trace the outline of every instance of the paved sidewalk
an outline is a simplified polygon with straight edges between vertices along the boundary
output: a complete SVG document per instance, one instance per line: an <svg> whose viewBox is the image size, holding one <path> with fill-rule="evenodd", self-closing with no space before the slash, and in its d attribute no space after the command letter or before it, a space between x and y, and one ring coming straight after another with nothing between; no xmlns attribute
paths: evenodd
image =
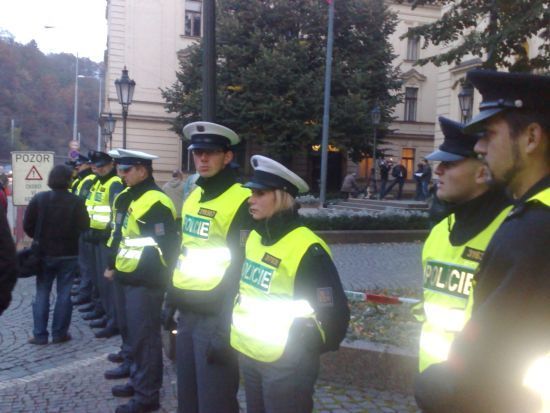
<svg viewBox="0 0 550 413"><path fill-rule="evenodd" d="M56 412L93 413L113 412L116 406L126 400L114 398L110 392L111 385L124 383L123 380L104 380L103 371L116 366L105 359L107 354L118 350L119 336L108 339L95 339L93 332L75 310L70 331L74 339L69 342L44 346L33 346L26 342L32 331L31 305L34 292L34 279L24 279L19 281L14 293L14 300L11 306L0 318L0 413ZM404 287L415 287L420 281L420 244L356 244L352 245L336 245L332 248L345 288ZM316 388L315 403L317 412L341 413L345 412L392 413L417 412L412 396L366 388L342 387L335 383L319 382ZM161 396L162 412L175 412L177 404L176 397L176 376L172 362L165 360L164 384ZM244 394L241 387L239 395L244 413Z"/></svg>

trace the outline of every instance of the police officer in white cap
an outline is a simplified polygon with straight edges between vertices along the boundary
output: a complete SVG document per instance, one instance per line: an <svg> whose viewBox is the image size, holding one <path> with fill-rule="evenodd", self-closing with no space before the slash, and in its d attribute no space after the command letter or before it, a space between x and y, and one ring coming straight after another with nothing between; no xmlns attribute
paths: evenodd
<svg viewBox="0 0 550 413"><path fill-rule="evenodd" d="M161 308L165 290L170 274L170 266L175 259L174 247L177 243L177 235L175 223L176 212L172 202L155 183L152 174L152 162L157 156L138 151L118 149L117 170L122 176L128 188L124 193L128 203L124 215L117 218L121 223L119 239L112 242L119 242L113 270L104 274L107 278L114 276L117 282L124 286L125 306L126 310L124 314L128 332L128 340L131 350L132 367L129 382L125 385L113 387L114 396L133 396L128 403L117 407L116 413L132 413L153 411L159 409L159 392L162 382Z"/></svg>
<svg viewBox="0 0 550 413"><path fill-rule="evenodd" d="M337 350L346 332L349 320L347 301L329 248L325 242L300 222L295 199L297 195L308 191L308 185L297 175L276 161L256 154L251 160L255 175L244 186L253 190L249 202L249 210L256 224L246 243L246 258L242 268L239 293L233 312L231 332L231 344L240 354L239 360L245 383L247 411L251 413L270 412L311 412L313 408L313 392L318 373L320 353Z"/></svg>
<svg viewBox="0 0 550 413"><path fill-rule="evenodd" d="M244 238L252 223L246 202L250 195L250 190L242 187L237 181L230 164L234 157L232 147L240 142L238 135L233 131L221 125L207 122L194 122L184 127L183 131L185 138L191 141L190 147L196 169L200 176L196 182L197 186L185 201L182 210L182 241L178 262L173 274L172 283L167 299L168 307L178 308L180 312L176 347L178 384L178 412L223 413L237 413L239 409L236 397L239 383L237 357L229 342L230 319L234 298L238 289L239 277L244 255ZM170 319L168 310L166 320Z"/></svg>

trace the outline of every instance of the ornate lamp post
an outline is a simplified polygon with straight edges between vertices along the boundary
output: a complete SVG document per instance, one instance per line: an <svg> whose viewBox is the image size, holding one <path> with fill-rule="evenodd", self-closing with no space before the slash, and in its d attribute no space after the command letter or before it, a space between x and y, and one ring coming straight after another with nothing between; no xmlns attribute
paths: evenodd
<svg viewBox="0 0 550 413"><path fill-rule="evenodd" d="M473 103L473 98L474 94L473 87L470 83L466 83L462 85L460 93L458 94L459 104L461 110L462 118L462 122L464 123L468 122L471 118Z"/></svg>
<svg viewBox="0 0 550 413"><path fill-rule="evenodd" d="M115 82L118 100L122 107L123 129L123 136L122 145L123 149L126 149L126 127L128 112L128 107L132 102L134 90L136 84L134 80L130 79L128 75L128 71L125 66L122 71L122 75L120 79L116 79Z"/></svg>
<svg viewBox="0 0 550 413"><path fill-rule="evenodd" d="M102 116L99 121L102 131L102 133L105 138L105 140L109 140L109 149L112 149L112 135L115 129L116 121L111 112L106 116ZM105 147L107 146L107 142L105 141Z"/></svg>
<svg viewBox="0 0 550 413"><path fill-rule="evenodd" d="M380 108L377 104L371 111L371 120L374 127L373 144L373 152L372 175L371 180L372 184L372 188L373 196L377 191L376 175L377 159L377 129L381 119L381 113Z"/></svg>

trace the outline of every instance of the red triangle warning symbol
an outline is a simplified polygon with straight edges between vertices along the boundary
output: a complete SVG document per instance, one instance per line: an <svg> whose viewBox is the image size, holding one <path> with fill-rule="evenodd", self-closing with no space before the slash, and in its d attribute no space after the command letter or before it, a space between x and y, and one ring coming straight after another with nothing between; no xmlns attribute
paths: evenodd
<svg viewBox="0 0 550 413"><path fill-rule="evenodd" d="M25 179L26 180L41 180L43 179L39 172L35 166L32 166Z"/></svg>

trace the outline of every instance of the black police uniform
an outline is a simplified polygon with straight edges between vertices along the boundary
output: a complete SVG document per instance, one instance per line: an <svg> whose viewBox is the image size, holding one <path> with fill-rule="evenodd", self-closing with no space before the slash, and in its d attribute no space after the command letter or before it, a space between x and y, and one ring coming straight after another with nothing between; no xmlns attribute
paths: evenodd
<svg viewBox="0 0 550 413"><path fill-rule="evenodd" d="M164 258L168 265L164 268L157 255L145 255L153 252L146 248L136 270L130 274L123 274L115 270L115 281L124 287L125 309L119 316L123 317L122 324L127 326L127 341L131 350L132 365L129 383L135 393L133 400L128 405L120 406L116 411L127 412L141 411L138 404L151 406L158 405L160 388L162 387L162 347L160 331L161 325L161 308L166 286L171 274L169 269L173 264L177 250L178 240L175 221L170 210L158 201L140 219L139 227L141 236L154 238L160 249ZM138 199L147 192L153 190L162 192L151 177L126 190L122 197L128 215L128 203ZM159 222L163 227L159 230Z"/></svg>

